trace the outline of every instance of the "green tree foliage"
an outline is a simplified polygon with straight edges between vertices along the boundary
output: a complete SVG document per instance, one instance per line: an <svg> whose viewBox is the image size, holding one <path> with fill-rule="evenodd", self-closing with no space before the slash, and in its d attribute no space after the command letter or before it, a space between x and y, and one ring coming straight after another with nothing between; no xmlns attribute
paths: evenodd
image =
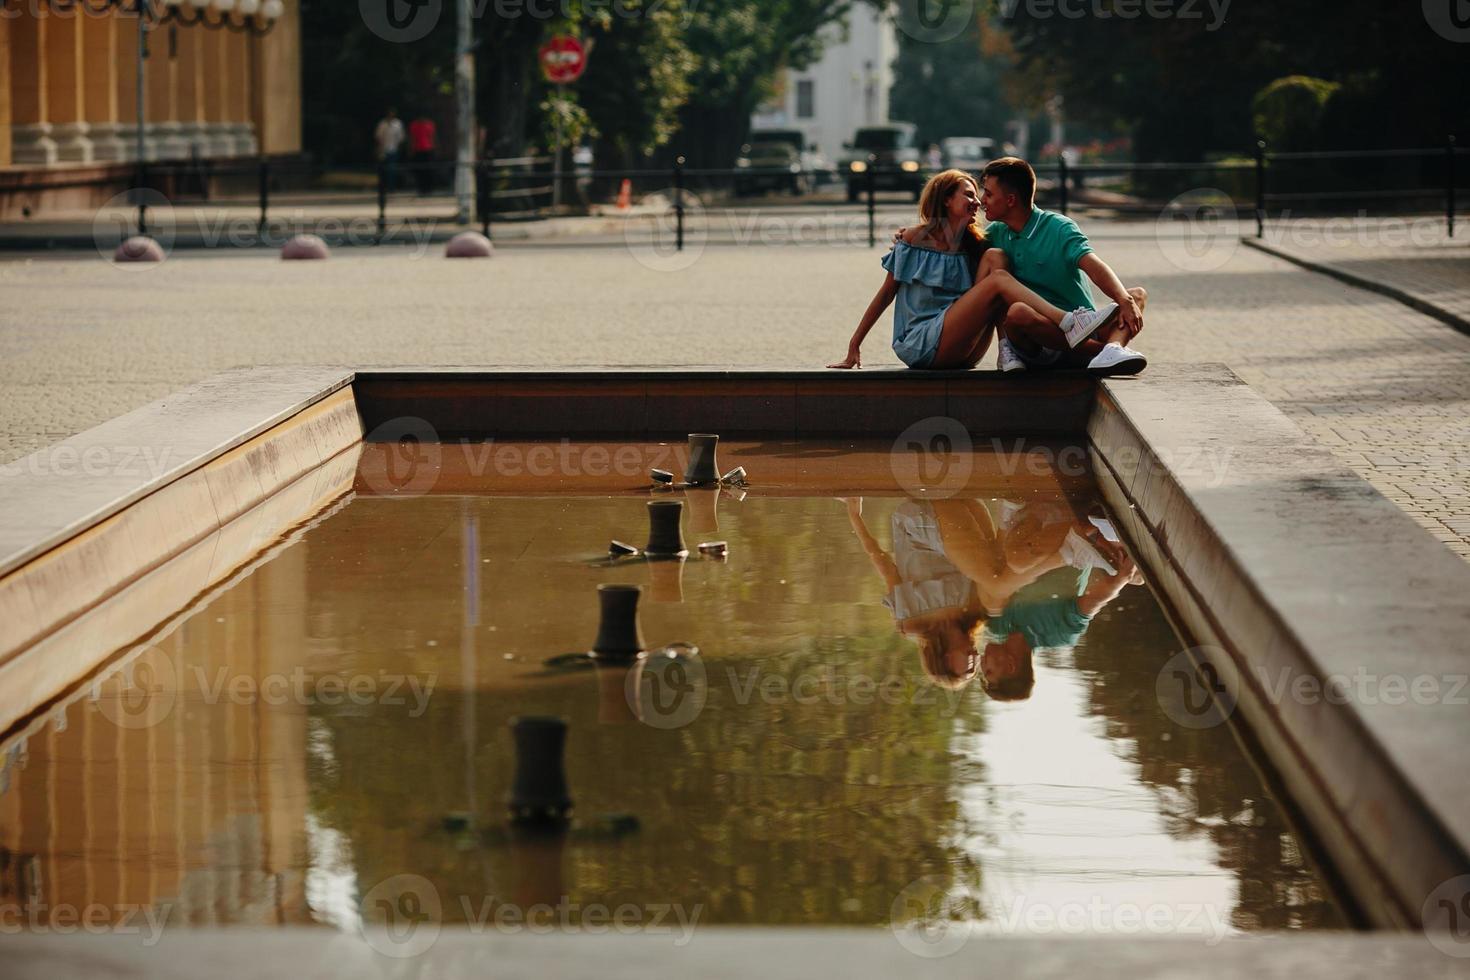
<svg viewBox="0 0 1470 980"><path fill-rule="evenodd" d="M1427 21L1421 4L1385 4L1363 0L1297 0L1289 5L1260 0L1189 4L1179 2L1145 5L1129 0L1066 0L1067 16L1057 4L1019 0L987 0L990 17L1009 33L1023 65L1041 68L1065 98L1069 116L1130 128L1140 159L1198 159L1210 153L1242 152L1254 142L1253 97L1271 81L1294 73L1346 84L1339 97L1347 98L1368 123L1341 130L1332 125L1343 116L1329 104L1319 142L1323 148L1438 145L1449 132L1470 132L1470 105L1462 96L1470 85L1470 63L1465 46L1440 35ZM1170 17L1149 16L1148 8L1171 11Z"/></svg>
<svg viewBox="0 0 1470 980"><path fill-rule="evenodd" d="M634 0L633 6L642 12L637 18L607 18L590 26L585 35L591 47L587 71L576 89L576 97L586 109L599 138L599 167L633 166L639 156L650 154L673 138L678 124L678 111L688 98L697 60L687 45L683 27L689 15L682 0L666 0L657 4Z"/></svg>
<svg viewBox="0 0 1470 980"><path fill-rule="evenodd" d="M1260 91L1253 101L1253 118L1256 131L1272 147L1279 150L1306 150L1318 145L1322 119L1326 105L1339 86L1335 83L1306 76L1296 75L1275 80Z"/></svg>
<svg viewBox="0 0 1470 980"><path fill-rule="evenodd" d="M781 69L801 70L819 59L823 48L822 28L840 21L853 8L853 0L741 0L737 2L702 2L690 21L685 37L699 64L692 78L691 97L680 113L681 133L672 149L687 156L691 166L729 167L748 134L750 116L771 93L771 87ZM884 0L872 0L880 7Z"/></svg>
<svg viewBox="0 0 1470 980"><path fill-rule="evenodd" d="M890 98L890 115L917 124L920 144L935 142L950 136L988 136L999 141L1011 112L1001 84L1008 66L1002 57L988 54L983 48L980 23L976 19L961 35L941 43L928 42L899 33L899 55L894 64L894 82Z"/></svg>

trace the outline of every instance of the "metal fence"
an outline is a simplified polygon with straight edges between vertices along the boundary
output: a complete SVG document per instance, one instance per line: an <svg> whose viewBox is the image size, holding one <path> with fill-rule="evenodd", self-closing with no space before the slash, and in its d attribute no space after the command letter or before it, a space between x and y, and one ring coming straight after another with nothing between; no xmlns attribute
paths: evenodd
<svg viewBox="0 0 1470 980"><path fill-rule="evenodd" d="M1251 155L1215 162L1069 163L1063 158L1037 165L1037 204L1066 213L1081 208L1124 214L1163 214L1189 200L1238 217L1254 216L1258 238L1270 218L1367 211L1370 206L1390 208L1394 213L1443 213L1449 236L1454 236L1458 190L1458 158L1466 152L1452 137L1441 148L1273 153L1260 141ZM682 157L666 168L557 170L552 156L529 156L472 163L474 222L489 237L497 224L538 219L560 213L584 213L589 202L663 191L669 199L676 247L682 250L691 203L726 201L744 184L790 181L793 191L816 190L835 179L847 192L835 198L807 197L808 207L865 219L868 244L878 244L877 215L880 198L892 184L901 184L906 199L915 199L927 172L882 167L872 158L861 171L766 170L759 168L686 168ZM268 222L279 184L320 181L321 171L309 164L263 159L251 162L195 161L145 164L137 168L136 188L167 187L170 201L194 199L221 204L250 203L243 188L253 182L260 229ZM451 189L459 166L450 161L380 164L376 171L357 171L364 204L375 200L378 237L387 235L390 201L409 180L420 189ZM149 233L147 202L138 195L138 233Z"/></svg>

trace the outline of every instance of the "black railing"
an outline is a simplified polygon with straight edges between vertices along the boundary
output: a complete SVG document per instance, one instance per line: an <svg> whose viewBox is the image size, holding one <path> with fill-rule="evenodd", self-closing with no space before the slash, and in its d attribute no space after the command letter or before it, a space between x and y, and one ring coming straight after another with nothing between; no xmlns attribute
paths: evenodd
<svg viewBox="0 0 1470 980"><path fill-rule="evenodd" d="M1251 157L1212 162L1070 163L1064 158L1037 165L1037 203L1066 213L1078 207L1121 214L1159 214L1191 192L1214 191L1211 207L1254 216L1258 238L1270 217L1341 212L1347 204L1366 214L1366 203L1388 204L1397 213L1442 211L1449 235L1454 236L1458 194L1458 157L1467 152L1451 138L1440 148L1276 153L1259 141ZM846 187L847 194L815 200L814 205L836 214L865 212L867 244L879 245L877 214L880 193L895 188L914 200L927 172L882 166L875 159L840 170L772 168L688 168L681 156L666 168L557 170L550 156L483 160L472 165L474 217L487 236L497 223L538 219L561 213L586 213L593 196L603 200L665 188L670 195L676 248L683 249L691 200L705 208L728 195L766 184L800 195L828 180ZM324 171L307 160L251 160L151 162L136 167L135 187L162 186L169 201L195 199L221 206L251 202L258 210L257 228L264 230L284 184L323 190ZM389 206L410 181L421 195L431 190L452 193L457 163L384 162L373 171L338 171L338 185L354 184L375 204L378 241L388 238ZM24 179L0 182L0 192L61 185ZM148 195L137 195L137 227L143 235L149 230ZM573 202L552 208L558 185ZM330 198L327 205L351 203L351 196Z"/></svg>

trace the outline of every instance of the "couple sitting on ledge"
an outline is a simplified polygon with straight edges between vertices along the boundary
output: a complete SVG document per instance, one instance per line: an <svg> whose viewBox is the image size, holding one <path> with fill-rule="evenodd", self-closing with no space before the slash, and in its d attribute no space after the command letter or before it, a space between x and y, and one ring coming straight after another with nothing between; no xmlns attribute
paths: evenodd
<svg viewBox="0 0 1470 980"><path fill-rule="evenodd" d="M999 329L998 366L1004 372L1080 367L1100 376L1135 374L1146 366L1145 357L1127 346L1142 329L1146 292L1140 287L1126 288L1070 218L1034 207L1035 173L1027 162L1008 156L989 163L977 184L971 173L950 169L937 174L926 183L919 204L921 226L900 229L882 264L889 273L852 336L845 359L828 367L853 368L861 366L860 345L880 316L897 298L892 347L907 367L923 369L967 369L975 367L987 351L993 334ZM1084 275L1111 300L1096 308ZM990 223L982 230L975 219L981 207Z"/></svg>

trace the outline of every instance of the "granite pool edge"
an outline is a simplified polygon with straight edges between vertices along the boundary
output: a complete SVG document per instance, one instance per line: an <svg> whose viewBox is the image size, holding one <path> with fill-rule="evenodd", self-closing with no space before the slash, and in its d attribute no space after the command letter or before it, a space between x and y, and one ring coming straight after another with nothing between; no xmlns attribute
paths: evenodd
<svg viewBox="0 0 1470 980"><path fill-rule="evenodd" d="M1470 781L1463 779L1462 748L1470 739L1469 689L1454 690L1470 673L1470 568L1224 367L1204 366L1161 387L1103 382L1089 428L1098 481L1172 608L1196 643L1190 662L1209 663L1274 765L1369 922L1384 927L1444 926L1445 911L1430 900L1448 881L1470 872ZM1409 688L1418 677L1440 682L1435 704L1388 695L1394 677Z"/></svg>

